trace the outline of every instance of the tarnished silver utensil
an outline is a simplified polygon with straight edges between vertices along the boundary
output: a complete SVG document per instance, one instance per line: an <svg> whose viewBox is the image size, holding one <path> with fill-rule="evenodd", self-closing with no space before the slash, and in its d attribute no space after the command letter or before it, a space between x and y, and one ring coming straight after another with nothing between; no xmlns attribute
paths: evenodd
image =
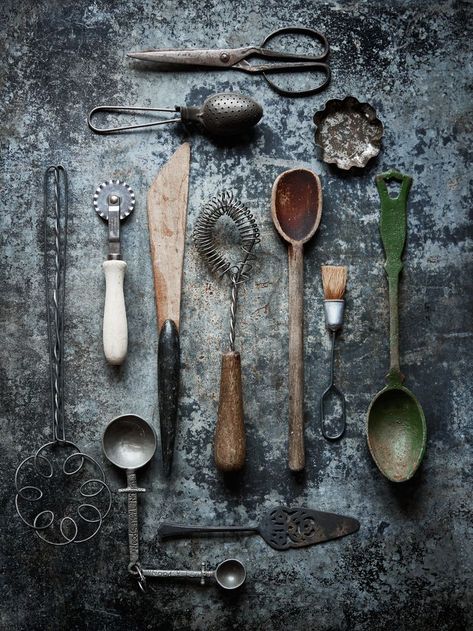
<svg viewBox="0 0 473 631"><path fill-rule="evenodd" d="M152 127L169 123L176 123L181 122L185 124L196 123L212 136L226 136L238 134L247 131L258 123L263 115L263 108L251 97L235 92L228 93L218 93L207 98L202 106L176 106L172 108L157 108L126 106L99 106L91 110L88 117L88 125L95 132L101 134L108 134ZM162 120L159 119L144 123L105 128L94 125L91 120L100 112L105 113L123 114L140 113L144 114L154 112L179 112L179 117Z"/></svg>
<svg viewBox="0 0 473 631"><path fill-rule="evenodd" d="M220 563L215 570L208 570L205 561L201 565L201 570L194 571L190 570L140 569L139 574L139 585L143 592L146 590L146 577L157 578L199 578L201 585L205 585L207 577L215 580L219 587L225 590L232 590L237 589L242 586L246 579L246 569L242 562L236 559L226 559Z"/></svg>
<svg viewBox="0 0 473 631"><path fill-rule="evenodd" d="M104 454L109 461L117 467L126 471L127 481L127 488L118 490L122 493L128 493L128 509L130 573L139 563L138 499L136 495L140 492L145 492L145 489L137 487L136 476L136 470L146 465L153 458L156 448L156 438L153 428L143 419L137 415L127 414L115 418L109 423L104 432L102 443Z"/></svg>

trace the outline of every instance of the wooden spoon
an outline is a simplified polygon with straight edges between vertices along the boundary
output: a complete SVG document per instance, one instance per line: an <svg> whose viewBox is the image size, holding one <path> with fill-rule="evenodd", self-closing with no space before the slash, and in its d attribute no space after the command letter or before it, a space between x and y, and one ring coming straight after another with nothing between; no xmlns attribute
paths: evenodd
<svg viewBox="0 0 473 631"><path fill-rule="evenodd" d="M315 233L320 223L322 210L322 191L319 177L309 169L295 168L280 174L275 180L272 191L272 216L274 224L281 237L288 242L289 284L289 446L288 450L289 468L293 471L301 471L305 465L304 440L303 399L304 374L303 363L303 246Z"/></svg>

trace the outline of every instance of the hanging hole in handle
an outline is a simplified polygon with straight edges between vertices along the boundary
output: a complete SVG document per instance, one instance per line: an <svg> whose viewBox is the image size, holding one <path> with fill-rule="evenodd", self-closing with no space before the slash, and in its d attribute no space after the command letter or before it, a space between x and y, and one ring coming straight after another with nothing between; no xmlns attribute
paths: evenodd
<svg viewBox="0 0 473 631"><path fill-rule="evenodd" d="M333 383L325 391L322 396L320 402L320 410L322 433L325 439L332 441L338 440L344 435L346 427L346 404L344 396L338 388Z"/></svg>
<svg viewBox="0 0 473 631"><path fill-rule="evenodd" d="M388 192L389 197L394 200L399 198L400 192L401 192L402 184L398 179L391 178L385 180L385 184Z"/></svg>

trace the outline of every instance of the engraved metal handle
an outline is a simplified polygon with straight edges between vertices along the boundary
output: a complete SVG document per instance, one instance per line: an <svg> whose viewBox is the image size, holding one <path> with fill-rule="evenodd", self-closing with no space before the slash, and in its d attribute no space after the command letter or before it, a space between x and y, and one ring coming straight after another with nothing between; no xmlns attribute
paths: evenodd
<svg viewBox="0 0 473 631"><path fill-rule="evenodd" d="M186 570L176 570L154 569L142 569L142 573L145 577L160 578L199 578L202 585L205 585L205 578L214 578L216 572L206 569L206 563L202 562L200 571Z"/></svg>
<svg viewBox="0 0 473 631"><path fill-rule="evenodd" d="M138 492L145 492L145 489L137 487L136 474L134 470L127 470L127 488L123 489L119 489L119 493L128 493L128 528L129 550L130 563L129 567L135 566L139 561L139 539L138 516Z"/></svg>

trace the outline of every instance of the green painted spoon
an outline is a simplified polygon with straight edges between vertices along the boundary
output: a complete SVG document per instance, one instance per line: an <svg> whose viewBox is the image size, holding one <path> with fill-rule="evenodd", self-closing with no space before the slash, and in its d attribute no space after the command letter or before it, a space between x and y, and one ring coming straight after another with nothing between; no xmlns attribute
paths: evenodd
<svg viewBox="0 0 473 631"><path fill-rule="evenodd" d="M392 482L401 482L409 480L416 472L424 456L426 444L426 424L423 411L415 396L402 384L404 377L400 370L398 297L399 275L403 267L401 259L406 237L407 211L407 199L413 178L392 170L375 178L381 202L380 231L386 258L384 267L388 278L390 314L390 368L386 378L387 385L373 399L368 410L367 433L368 445L372 456L380 471ZM387 185L390 180L399 183L400 189L397 197L390 197Z"/></svg>

